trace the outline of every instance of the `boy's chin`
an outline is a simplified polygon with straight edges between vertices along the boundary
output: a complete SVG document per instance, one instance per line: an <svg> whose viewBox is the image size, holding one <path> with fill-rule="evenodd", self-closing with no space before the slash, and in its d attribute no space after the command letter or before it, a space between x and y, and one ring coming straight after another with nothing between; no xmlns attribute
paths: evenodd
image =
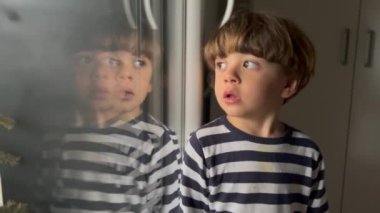
<svg viewBox="0 0 380 213"><path fill-rule="evenodd" d="M222 109L227 116L242 116L244 114L241 109L240 109L236 107L222 107Z"/></svg>

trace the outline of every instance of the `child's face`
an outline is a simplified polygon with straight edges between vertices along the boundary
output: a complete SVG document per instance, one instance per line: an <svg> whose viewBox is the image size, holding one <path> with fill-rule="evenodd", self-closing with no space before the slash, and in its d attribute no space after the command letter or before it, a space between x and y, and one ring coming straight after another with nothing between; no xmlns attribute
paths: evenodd
<svg viewBox="0 0 380 213"><path fill-rule="evenodd" d="M152 61L143 55L139 57L134 55L129 52L125 51L117 51L116 54L120 64L120 71L118 74L118 87L119 97L121 97L121 107L124 111L123 118L133 118L139 115L142 111L141 106L145 99L152 89L151 83L152 75Z"/></svg>
<svg viewBox="0 0 380 213"><path fill-rule="evenodd" d="M122 114L128 117L133 118L137 116L141 113L141 106L147 96L151 91L152 65L151 61L145 56L138 57L126 51L105 52L101 51L84 51L76 54L74 67L75 73L75 83L77 95L82 105L99 112L111 112L116 115Z"/></svg>
<svg viewBox="0 0 380 213"><path fill-rule="evenodd" d="M260 119L266 116L279 111L284 99L286 95L284 91L287 84L287 79L283 73L281 66L275 63L271 63L264 59L256 57L250 54L236 53L232 53L223 58L216 58L215 63L215 93L218 102L227 115L230 116L242 118Z"/></svg>
<svg viewBox="0 0 380 213"><path fill-rule="evenodd" d="M113 52L93 51L83 51L76 54L74 58L75 84L77 96L79 98L80 104L98 112L105 112L118 111L117 107L120 99L117 95L117 76L120 71L120 67L118 63L118 60Z"/></svg>

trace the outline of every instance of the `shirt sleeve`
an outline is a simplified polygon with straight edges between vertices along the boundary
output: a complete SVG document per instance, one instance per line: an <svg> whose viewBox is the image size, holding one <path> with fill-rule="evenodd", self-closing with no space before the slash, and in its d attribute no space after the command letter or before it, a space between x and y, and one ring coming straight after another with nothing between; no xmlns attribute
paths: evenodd
<svg viewBox="0 0 380 213"><path fill-rule="evenodd" d="M180 164L180 152L177 138L174 133L168 131L164 133L161 142L161 146L157 148L153 155L151 164L153 168L153 170L149 177L148 181L150 186L155 186L153 190L148 194L148 203L154 203L154 209L150 212L160 212L164 213L173 212L178 212L179 206L179 186Z"/></svg>
<svg viewBox="0 0 380 213"><path fill-rule="evenodd" d="M204 155L202 149L198 140L194 133L187 142L184 152L181 177L180 194L181 202L180 200L181 211L186 213L189 212L209 212L209 194L207 184L207 175L206 169L207 169Z"/></svg>
<svg viewBox="0 0 380 213"><path fill-rule="evenodd" d="M312 190L310 196L310 200L307 212L310 213L323 213L328 212L329 207L328 205L326 189L325 184L325 167L322 155L319 155L318 162L317 160L317 165L313 170L313 181Z"/></svg>

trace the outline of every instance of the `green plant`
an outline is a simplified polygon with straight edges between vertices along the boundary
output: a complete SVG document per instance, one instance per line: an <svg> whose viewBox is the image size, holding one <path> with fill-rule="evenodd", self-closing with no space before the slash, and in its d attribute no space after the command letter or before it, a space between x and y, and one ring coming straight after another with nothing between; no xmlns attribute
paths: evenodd
<svg viewBox="0 0 380 213"><path fill-rule="evenodd" d="M14 201L9 200L6 204L6 205L0 207L0 213L27 213L27 205L23 203L19 203ZM4 151L0 151L0 164L10 165L11 166L15 166L19 164L21 158L18 156L13 155L5 152ZM12 119L4 115L0 114L0 127L2 127L8 130L12 130L16 124L15 120Z"/></svg>
<svg viewBox="0 0 380 213"><path fill-rule="evenodd" d="M14 127L16 123L15 120L11 119L12 118L7 117L4 115L0 114L0 126L1 126L9 130L13 129L13 127Z"/></svg>
<svg viewBox="0 0 380 213"><path fill-rule="evenodd" d="M27 205L23 203L19 203L10 200L10 201L7 202L5 206L0 207L0 213L27 213Z"/></svg>
<svg viewBox="0 0 380 213"><path fill-rule="evenodd" d="M14 166L18 165L20 161L20 157L13 155L9 153L3 152L5 151L0 151L0 163L12 166ZM0 126L6 128L4 129L10 130L14 127L16 123L15 120L12 119L4 115L0 114Z"/></svg>

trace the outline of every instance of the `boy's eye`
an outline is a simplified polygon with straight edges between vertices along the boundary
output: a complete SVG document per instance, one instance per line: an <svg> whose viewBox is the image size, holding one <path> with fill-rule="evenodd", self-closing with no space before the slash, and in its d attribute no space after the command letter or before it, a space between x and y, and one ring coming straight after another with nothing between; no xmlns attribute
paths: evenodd
<svg viewBox="0 0 380 213"><path fill-rule="evenodd" d="M134 60L133 64L135 68L141 68L145 66L146 64L146 62L142 59L137 59L135 60Z"/></svg>
<svg viewBox="0 0 380 213"><path fill-rule="evenodd" d="M220 69L224 69L226 66L227 65L223 62L216 62L216 68Z"/></svg>
<svg viewBox="0 0 380 213"><path fill-rule="evenodd" d="M90 56L80 56L79 58L78 56L78 60L77 58L79 64L88 64L92 62L92 57Z"/></svg>
<svg viewBox="0 0 380 213"><path fill-rule="evenodd" d="M257 63L250 61L244 61L243 65L245 69L246 68L249 69L253 69L257 68L258 64L257 66Z"/></svg>
<svg viewBox="0 0 380 213"><path fill-rule="evenodd" d="M113 58L108 58L107 61L108 64L113 66L117 67L121 65L121 61L117 59Z"/></svg>

